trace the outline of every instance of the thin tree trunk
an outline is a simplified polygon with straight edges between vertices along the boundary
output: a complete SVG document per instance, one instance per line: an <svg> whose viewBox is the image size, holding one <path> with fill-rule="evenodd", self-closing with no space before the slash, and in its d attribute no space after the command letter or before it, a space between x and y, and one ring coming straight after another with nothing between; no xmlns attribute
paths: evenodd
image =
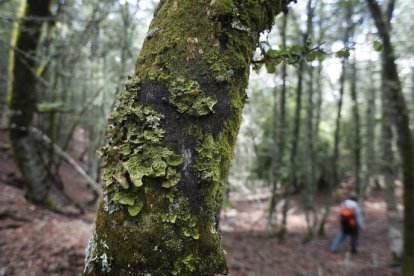
<svg viewBox="0 0 414 276"><path fill-rule="evenodd" d="M302 102L302 98L303 90L302 92L303 80L303 72L305 65L305 61L301 60L298 67L297 72L298 79L297 81L296 96L295 107L294 124L292 138L292 146L290 154L290 163L289 182L290 188L295 190L299 189L296 182L297 155L299 139L300 138L301 122Z"/></svg>
<svg viewBox="0 0 414 276"><path fill-rule="evenodd" d="M335 123L334 142L334 146L332 160L332 177L331 182L329 185L329 190L331 193L333 189L338 186L340 181L339 176L338 168L339 164L338 163L340 155L339 149L340 143L341 122L342 112L343 99L345 88L345 83L347 71L347 65L345 60L342 60L341 65L341 73L339 81L340 88L339 89L339 97L337 105L337 113ZM326 204L324 213L322 217L318 232L322 236L325 232L325 225L329 216L330 212L330 207L332 204L332 196L328 196ZM344 34L344 38L343 39L344 45L347 45L349 38L351 30L350 24L348 25ZM352 14L351 8L348 6L346 17L348 24Z"/></svg>
<svg viewBox="0 0 414 276"><path fill-rule="evenodd" d="M360 177L361 165L361 156L360 121L359 108L358 104L357 91L356 83L357 85L357 75L356 58L354 58L351 67L352 72L351 75L351 86L350 88L352 104L353 124L353 140L354 174L354 189L356 192L360 203L363 207L364 193L362 186Z"/></svg>
<svg viewBox="0 0 414 276"><path fill-rule="evenodd" d="M338 166L339 154L340 156L339 149L340 138L341 116L342 110L343 98L345 87L345 83L347 72L346 68L348 63L344 60L342 60L342 69L340 77L340 84L338 106L335 127L334 142L334 146L333 163L332 161L333 169L333 185L336 186L339 184ZM353 12L352 5L347 5L345 17L346 23L347 21L347 26L344 33L343 42L345 46L348 46L349 40L354 27L352 20L352 14Z"/></svg>
<svg viewBox="0 0 414 276"><path fill-rule="evenodd" d="M283 63L281 67L282 75L282 85L280 93L280 98L277 102L279 105L278 111L278 116L275 116L275 119L278 118L276 136L277 134L277 156L273 157L273 159L276 159L276 166L270 168L276 172L276 176L273 182L271 198L271 202L269 210L269 222L268 220L269 229L268 234L273 236L273 229L272 224L273 216L275 209L276 205L277 189L277 181L281 184L282 189L284 189L284 179L282 178L283 160L285 149L286 123L286 88L287 68L287 64ZM286 36L287 18L287 14L283 18L283 23L281 29L281 33L282 43L283 47L286 47ZM284 227L284 229L280 229L279 233L286 230L286 220L282 220L281 227Z"/></svg>
<svg viewBox="0 0 414 276"><path fill-rule="evenodd" d="M282 220L280 232L278 234L278 238L280 242L285 240L287 226L287 216L289 208L289 204L288 195L294 190L300 189L298 188L296 181L297 155L299 139L300 138L301 122L302 101L302 97L303 75L303 71L305 66L305 62L300 59L299 64L297 71L297 84L296 93L295 108L294 123L292 137L292 147L290 152L289 163L289 174L285 189L286 198L283 204L282 213Z"/></svg>
<svg viewBox="0 0 414 276"><path fill-rule="evenodd" d="M367 98L367 104L365 115L366 119L365 150L365 168L363 184L363 193L366 194L370 184L370 179L376 168L376 164L375 141L375 125L376 103L376 89L374 86L375 82L373 77L374 75L373 68L374 66L370 60L368 65L369 69L369 86Z"/></svg>
<svg viewBox="0 0 414 276"><path fill-rule="evenodd" d="M279 241L283 241L285 237L287 229L287 212L289 197L288 189L289 185L285 176L281 171L285 169L286 165L284 161L286 143L287 131L288 127L286 117L286 101L287 87L286 83L287 79L287 64L283 63L282 66L282 86L280 98L280 108L279 133L280 133L278 146L279 150L278 160L279 166L278 170L279 172L279 179L280 179L283 192L284 200L282 210L282 217L279 230L277 234ZM286 14L283 19L283 24L281 29L282 43L283 47L286 48L286 35L287 23L288 15Z"/></svg>
<svg viewBox="0 0 414 276"><path fill-rule="evenodd" d="M88 245L85 274L103 274L206 275L226 272L224 253L220 244L217 221L223 183L228 172L233 148L239 128L252 55L259 38L259 33L272 25L274 16L283 9L288 1L268 1L240 3L236 1L167 1L160 2L138 59L135 73L126 85L126 91L119 93L115 107L109 119L106 144L100 151L106 164L104 175L104 197L99 207L95 231Z"/></svg>
<svg viewBox="0 0 414 276"><path fill-rule="evenodd" d="M304 195L305 211L308 232L305 240L309 240L313 238L315 233L315 228L318 223L318 216L316 198L315 171L314 130L314 104L313 99L314 95L313 76L313 67L309 63L305 71L308 73L307 88L307 95L308 99L307 104L306 128L307 134L307 154L308 158L307 163L306 178L306 187ZM314 9L312 0L309 0L307 6L307 27L303 43L306 43L308 37L313 35L313 19Z"/></svg>
<svg viewBox="0 0 414 276"><path fill-rule="evenodd" d="M276 146L272 152L270 158L270 166L268 174L268 179L271 190L269 205L269 209L267 221L267 228L268 236L272 236L274 231L275 222L274 217L275 207L276 209L278 195L277 186L279 180L278 171L279 164L278 161L279 151L278 153L279 148ZM272 121L271 128L271 133L270 135L275 145L279 144L278 143L279 137L279 131L280 131L277 119L278 119L278 104L279 102L277 96L277 89L276 86L273 90L273 112L271 120Z"/></svg>
<svg viewBox="0 0 414 276"><path fill-rule="evenodd" d="M36 109L36 92L35 60L36 50L38 46L42 24L41 20L27 19L30 18L40 18L50 16L49 11L50 0L26 0L21 3L19 18L14 27L11 44L13 49L10 53L9 69L10 67L8 92L9 96L10 126L10 135L15 159L23 176L26 190L26 197L33 202L44 205L48 203L48 194L50 187L50 182L47 171L37 151L37 145L29 130L32 123L33 116Z"/></svg>

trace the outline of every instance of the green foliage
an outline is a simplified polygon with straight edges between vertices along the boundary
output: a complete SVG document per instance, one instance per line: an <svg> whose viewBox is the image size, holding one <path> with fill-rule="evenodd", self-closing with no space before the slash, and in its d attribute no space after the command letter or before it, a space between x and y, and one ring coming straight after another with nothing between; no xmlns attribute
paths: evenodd
<svg viewBox="0 0 414 276"><path fill-rule="evenodd" d="M383 50L383 46L382 42L378 41L374 41L373 43L373 47L375 51L380 52Z"/></svg>
<svg viewBox="0 0 414 276"><path fill-rule="evenodd" d="M326 58L327 54L321 46L322 45L312 45L313 43L311 39L308 39L304 46L300 46L299 44L295 44L288 46L279 45L277 50L273 48L268 41L260 41L259 46L263 60L259 61L256 61L256 64L264 63L266 65L266 69L269 74L272 74L276 72L276 65L281 63L294 64L298 63L299 61L303 59L309 62L316 60L322 61Z"/></svg>
<svg viewBox="0 0 414 276"><path fill-rule="evenodd" d="M348 59L350 56L350 52L349 48L344 48L340 50L335 53L335 57L340 58Z"/></svg>

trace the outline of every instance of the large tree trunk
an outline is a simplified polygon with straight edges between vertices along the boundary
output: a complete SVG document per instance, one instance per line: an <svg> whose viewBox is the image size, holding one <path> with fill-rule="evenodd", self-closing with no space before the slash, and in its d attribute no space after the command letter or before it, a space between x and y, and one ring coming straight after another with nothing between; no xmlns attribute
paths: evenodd
<svg viewBox="0 0 414 276"><path fill-rule="evenodd" d="M414 275L414 152L409 125L409 117L398 74L394 52L390 37L390 21L392 14L394 0L389 1L387 12L387 21L384 21L383 14L376 0L367 0L371 13L378 31L378 34L383 43L382 62L382 67L383 89L384 97L391 106L393 125L397 128L398 142L398 146L402 161L402 165L404 188L404 247L402 261L402 275Z"/></svg>
<svg viewBox="0 0 414 276"><path fill-rule="evenodd" d="M394 154L392 148L392 141L393 136L390 118L392 114L392 110L390 110L390 106L383 94L382 101L382 118L381 135L382 149L381 168L386 187L385 194L385 198L387 206L388 224L388 231L389 247L395 262L399 261L402 255L403 239L401 229L401 221L399 216L395 194L395 178L396 174Z"/></svg>
<svg viewBox="0 0 414 276"><path fill-rule="evenodd" d="M39 42L41 27L44 21L41 17L46 17L50 16L49 11L50 0L24 0L21 4L19 19L15 24L13 32L11 44L13 48L10 54L9 66L10 74L8 89L9 98L10 124L10 135L15 158L24 179L26 190L26 197L34 202L41 204L47 203L47 198L49 190L50 184L47 171L42 161L38 148L30 131L32 120L36 107L36 91L35 60L36 50Z"/></svg>
<svg viewBox="0 0 414 276"><path fill-rule="evenodd" d="M126 85L126 91L119 93L114 110L109 119L106 145L100 150L106 165L104 173L104 196L99 207L95 231L88 245L85 270L86 274L139 275L147 274L162 275L212 275L216 273L225 273L227 269L217 224L222 185L228 172L233 147L239 128L252 55L258 41L260 32L271 27L275 15L285 8L287 1L281 0L253 1L241 3L237 1L182 1L166 0L160 2L140 54L137 60L135 73Z"/></svg>

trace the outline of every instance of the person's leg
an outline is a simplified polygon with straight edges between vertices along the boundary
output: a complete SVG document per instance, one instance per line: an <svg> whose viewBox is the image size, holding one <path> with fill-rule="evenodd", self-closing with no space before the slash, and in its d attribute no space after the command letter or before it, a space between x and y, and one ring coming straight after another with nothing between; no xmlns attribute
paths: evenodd
<svg viewBox="0 0 414 276"><path fill-rule="evenodd" d="M331 247L331 251L334 252L338 249L339 246L345 238L345 235L343 231L341 229L337 234L335 239Z"/></svg>
<svg viewBox="0 0 414 276"><path fill-rule="evenodd" d="M351 235L351 252L353 253L357 253L358 239L358 234L357 232Z"/></svg>

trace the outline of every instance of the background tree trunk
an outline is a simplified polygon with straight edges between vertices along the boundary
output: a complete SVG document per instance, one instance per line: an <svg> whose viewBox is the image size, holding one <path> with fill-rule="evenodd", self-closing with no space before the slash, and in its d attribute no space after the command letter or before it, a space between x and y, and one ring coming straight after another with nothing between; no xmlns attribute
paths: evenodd
<svg viewBox="0 0 414 276"><path fill-rule="evenodd" d="M288 189L289 191L289 184L287 181L286 176L284 172L286 169L287 165L284 158L286 151L286 141L288 136L287 129L288 131L286 103L287 91L287 64L283 63L282 66L282 86L280 98L280 112L279 125L280 131L278 145L279 151L278 161L279 165L278 172L279 178L281 182L282 192L284 199L282 210L282 217L279 230L277 234L279 241L283 241L285 237L287 229L287 216L289 196ZM285 49L286 47L286 39L287 23L288 15L286 14L283 19L281 31L282 44Z"/></svg>
<svg viewBox="0 0 414 276"><path fill-rule="evenodd" d="M364 200L364 189L362 188L361 177L361 149L360 126L360 120L358 100L357 87L356 88L357 80L357 73L356 60L355 55L353 62L351 66L352 73L351 74L351 86L350 88L352 104L353 124L353 146L354 168L354 188L358 196L358 200L362 207ZM356 53L354 50L354 56Z"/></svg>
<svg viewBox="0 0 414 276"><path fill-rule="evenodd" d="M366 126L365 127L365 169L363 183L363 193L366 194L369 188L370 184L371 176L376 173L377 165L377 155L375 149L375 133L376 119L376 91L373 68L375 68L373 63L369 60L369 86L368 93L366 101L365 122Z"/></svg>
<svg viewBox="0 0 414 276"><path fill-rule="evenodd" d="M392 149L392 141L393 136L390 118L392 112L389 107L389 104L383 96L382 103L382 117L383 117L381 130L382 154L381 167L386 187L385 192L385 200L387 205L388 225L388 234L390 251L392 252L393 257L396 262L400 261L402 254L403 238L401 230L401 220L399 216L395 194L395 186L396 174L394 153Z"/></svg>
<svg viewBox="0 0 414 276"><path fill-rule="evenodd" d="M285 189L286 180L283 178L283 174L282 172L284 164L283 161L283 157L285 152L286 126L287 123L286 118L286 96L287 68L287 64L283 63L281 67L282 86L280 91L279 100L275 102L275 106L277 103L279 106L279 111L277 115L275 112L275 120L277 120L276 142L277 150L276 152L277 156L272 157L276 161L271 168L271 173L275 173L276 177L272 183L272 187L270 203L269 209L268 228L268 235L271 236L274 234L273 223L273 215L275 211L277 198L277 184L279 181L281 189ZM283 19L281 30L281 34L282 44L285 49L286 46L286 38L287 18L286 14ZM281 229L284 228L285 230L286 224L282 221L286 221L282 219L280 231L285 231ZM285 196L283 192L282 193L282 197Z"/></svg>
<svg viewBox="0 0 414 276"><path fill-rule="evenodd" d="M36 50L38 46L42 24L46 21L42 18L50 16L49 11L50 0L25 0L21 3L19 19L15 24L11 44L13 48L10 53L9 66L9 82L8 87L10 119L10 135L15 159L23 176L26 190L26 197L32 201L41 204L46 204L50 185L47 171L44 165L37 145L30 131L30 127L32 123L33 116L36 109L36 87L37 77L35 76L36 56Z"/></svg>
<svg viewBox="0 0 414 276"><path fill-rule="evenodd" d="M105 194L99 207L95 232L88 245L85 272L89 274L109 273L116 275L123 273L141 274L210 275L226 272L224 253L221 247L217 222L222 186L228 171L233 147L238 131L252 56L261 31L272 26L274 15L286 7L287 1L270 1L240 3L236 1L172 1L160 1L137 62L135 73L126 85L126 91L119 93L114 110L109 119L106 144L100 151L105 162L104 181Z"/></svg>
<svg viewBox="0 0 414 276"><path fill-rule="evenodd" d="M382 60L382 67L383 89L384 97L391 106L393 125L397 128L398 142L398 147L402 161L402 165L404 189L404 248L402 260L402 275L414 275L414 152L409 125L409 117L402 91L395 60L394 50L391 42L390 33L390 21L392 16L394 1L390 0L388 3L386 13L386 21L384 21L384 17L380 7L376 0L367 0L370 11L375 23L378 33L383 45Z"/></svg>

